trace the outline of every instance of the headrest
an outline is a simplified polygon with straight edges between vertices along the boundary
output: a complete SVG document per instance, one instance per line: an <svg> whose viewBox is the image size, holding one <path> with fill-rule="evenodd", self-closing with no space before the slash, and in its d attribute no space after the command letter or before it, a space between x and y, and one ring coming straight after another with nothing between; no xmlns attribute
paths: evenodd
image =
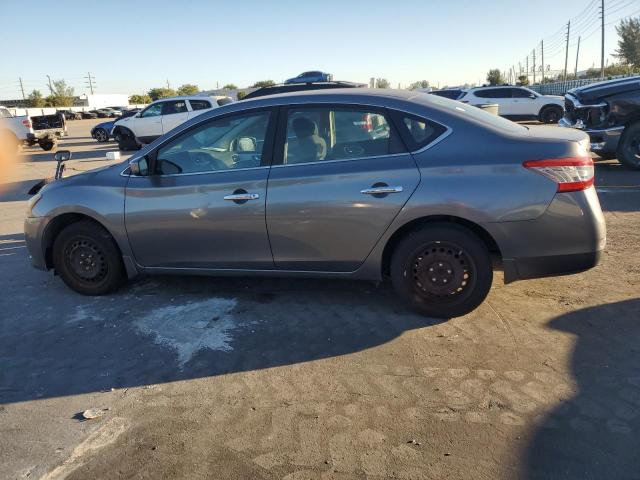
<svg viewBox="0 0 640 480"><path fill-rule="evenodd" d="M315 122L305 117L298 117L293 122L293 128L297 138L306 138L318 133L318 129Z"/></svg>

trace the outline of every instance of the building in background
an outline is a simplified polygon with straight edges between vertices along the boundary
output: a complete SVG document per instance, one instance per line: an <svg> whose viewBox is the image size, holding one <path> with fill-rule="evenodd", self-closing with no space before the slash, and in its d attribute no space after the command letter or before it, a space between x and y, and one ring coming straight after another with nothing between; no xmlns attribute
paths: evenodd
<svg viewBox="0 0 640 480"><path fill-rule="evenodd" d="M76 98L73 106L82 107L101 108L119 106L129 106L129 95L123 94L83 94Z"/></svg>

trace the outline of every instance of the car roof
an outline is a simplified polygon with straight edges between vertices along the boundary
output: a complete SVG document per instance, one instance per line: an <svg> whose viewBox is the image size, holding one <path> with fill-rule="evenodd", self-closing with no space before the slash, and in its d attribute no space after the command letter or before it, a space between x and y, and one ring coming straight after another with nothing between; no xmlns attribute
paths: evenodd
<svg viewBox="0 0 640 480"><path fill-rule="evenodd" d="M243 100L237 103L247 104L252 103L268 105L279 105L298 102L307 103L333 101L342 101L347 100L356 102L368 99L403 99L407 100L418 95L416 92L405 90L381 89L361 88L332 88L330 89L322 89L302 90L290 92L278 93Z"/></svg>
<svg viewBox="0 0 640 480"><path fill-rule="evenodd" d="M174 100L200 100L209 98L210 99L214 99L231 98L224 95L208 96L210 95L192 95L188 96L177 96L161 98L151 103L163 101Z"/></svg>

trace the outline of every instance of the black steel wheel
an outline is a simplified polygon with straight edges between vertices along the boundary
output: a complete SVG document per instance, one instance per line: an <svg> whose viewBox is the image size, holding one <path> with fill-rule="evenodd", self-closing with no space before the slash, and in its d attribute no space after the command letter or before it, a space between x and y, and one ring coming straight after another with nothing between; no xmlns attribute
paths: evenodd
<svg viewBox="0 0 640 480"><path fill-rule="evenodd" d="M121 284L124 278L124 270L120 253L114 241L108 232L97 223L88 220L71 224L63 230L54 241L53 252L53 261L56 271L68 286L79 293L87 295L101 295L114 290Z"/></svg>
<svg viewBox="0 0 640 480"><path fill-rule="evenodd" d="M400 296L412 306L423 314L438 318L448 318L460 316L470 312L481 304L490 290L493 274L490 256L486 246L475 234L463 227L455 224L434 224L409 234L400 241L392 255L390 272L394 287Z"/></svg>
<svg viewBox="0 0 640 480"><path fill-rule="evenodd" d="M618 159L622 165L630 169L636 170L640 170L640 123L636 123L629 126L625 129L619 144L618 147Z"/></svg>

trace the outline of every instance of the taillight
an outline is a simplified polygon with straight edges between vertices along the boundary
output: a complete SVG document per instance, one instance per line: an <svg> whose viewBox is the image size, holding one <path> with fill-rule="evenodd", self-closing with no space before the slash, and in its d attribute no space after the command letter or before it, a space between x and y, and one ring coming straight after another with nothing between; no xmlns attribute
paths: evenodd
<svg viewBox="0 0 640 480"><path fill-rule="evenodd" d="M568 192L585 190L594 184L594 168L592 159L589 157L572 157L570 158L564 158L526 161L522 164L525 168L530 169L554 181L558 185L557 192Z"/></svg>
<svg viewBox="0 0 640 480"><path fill-rule="evenodd" d="M24 119L23 121L22 119L22 123L26 128L30 129L32 128L32 124L30 120L31 119Z"/></svg>

